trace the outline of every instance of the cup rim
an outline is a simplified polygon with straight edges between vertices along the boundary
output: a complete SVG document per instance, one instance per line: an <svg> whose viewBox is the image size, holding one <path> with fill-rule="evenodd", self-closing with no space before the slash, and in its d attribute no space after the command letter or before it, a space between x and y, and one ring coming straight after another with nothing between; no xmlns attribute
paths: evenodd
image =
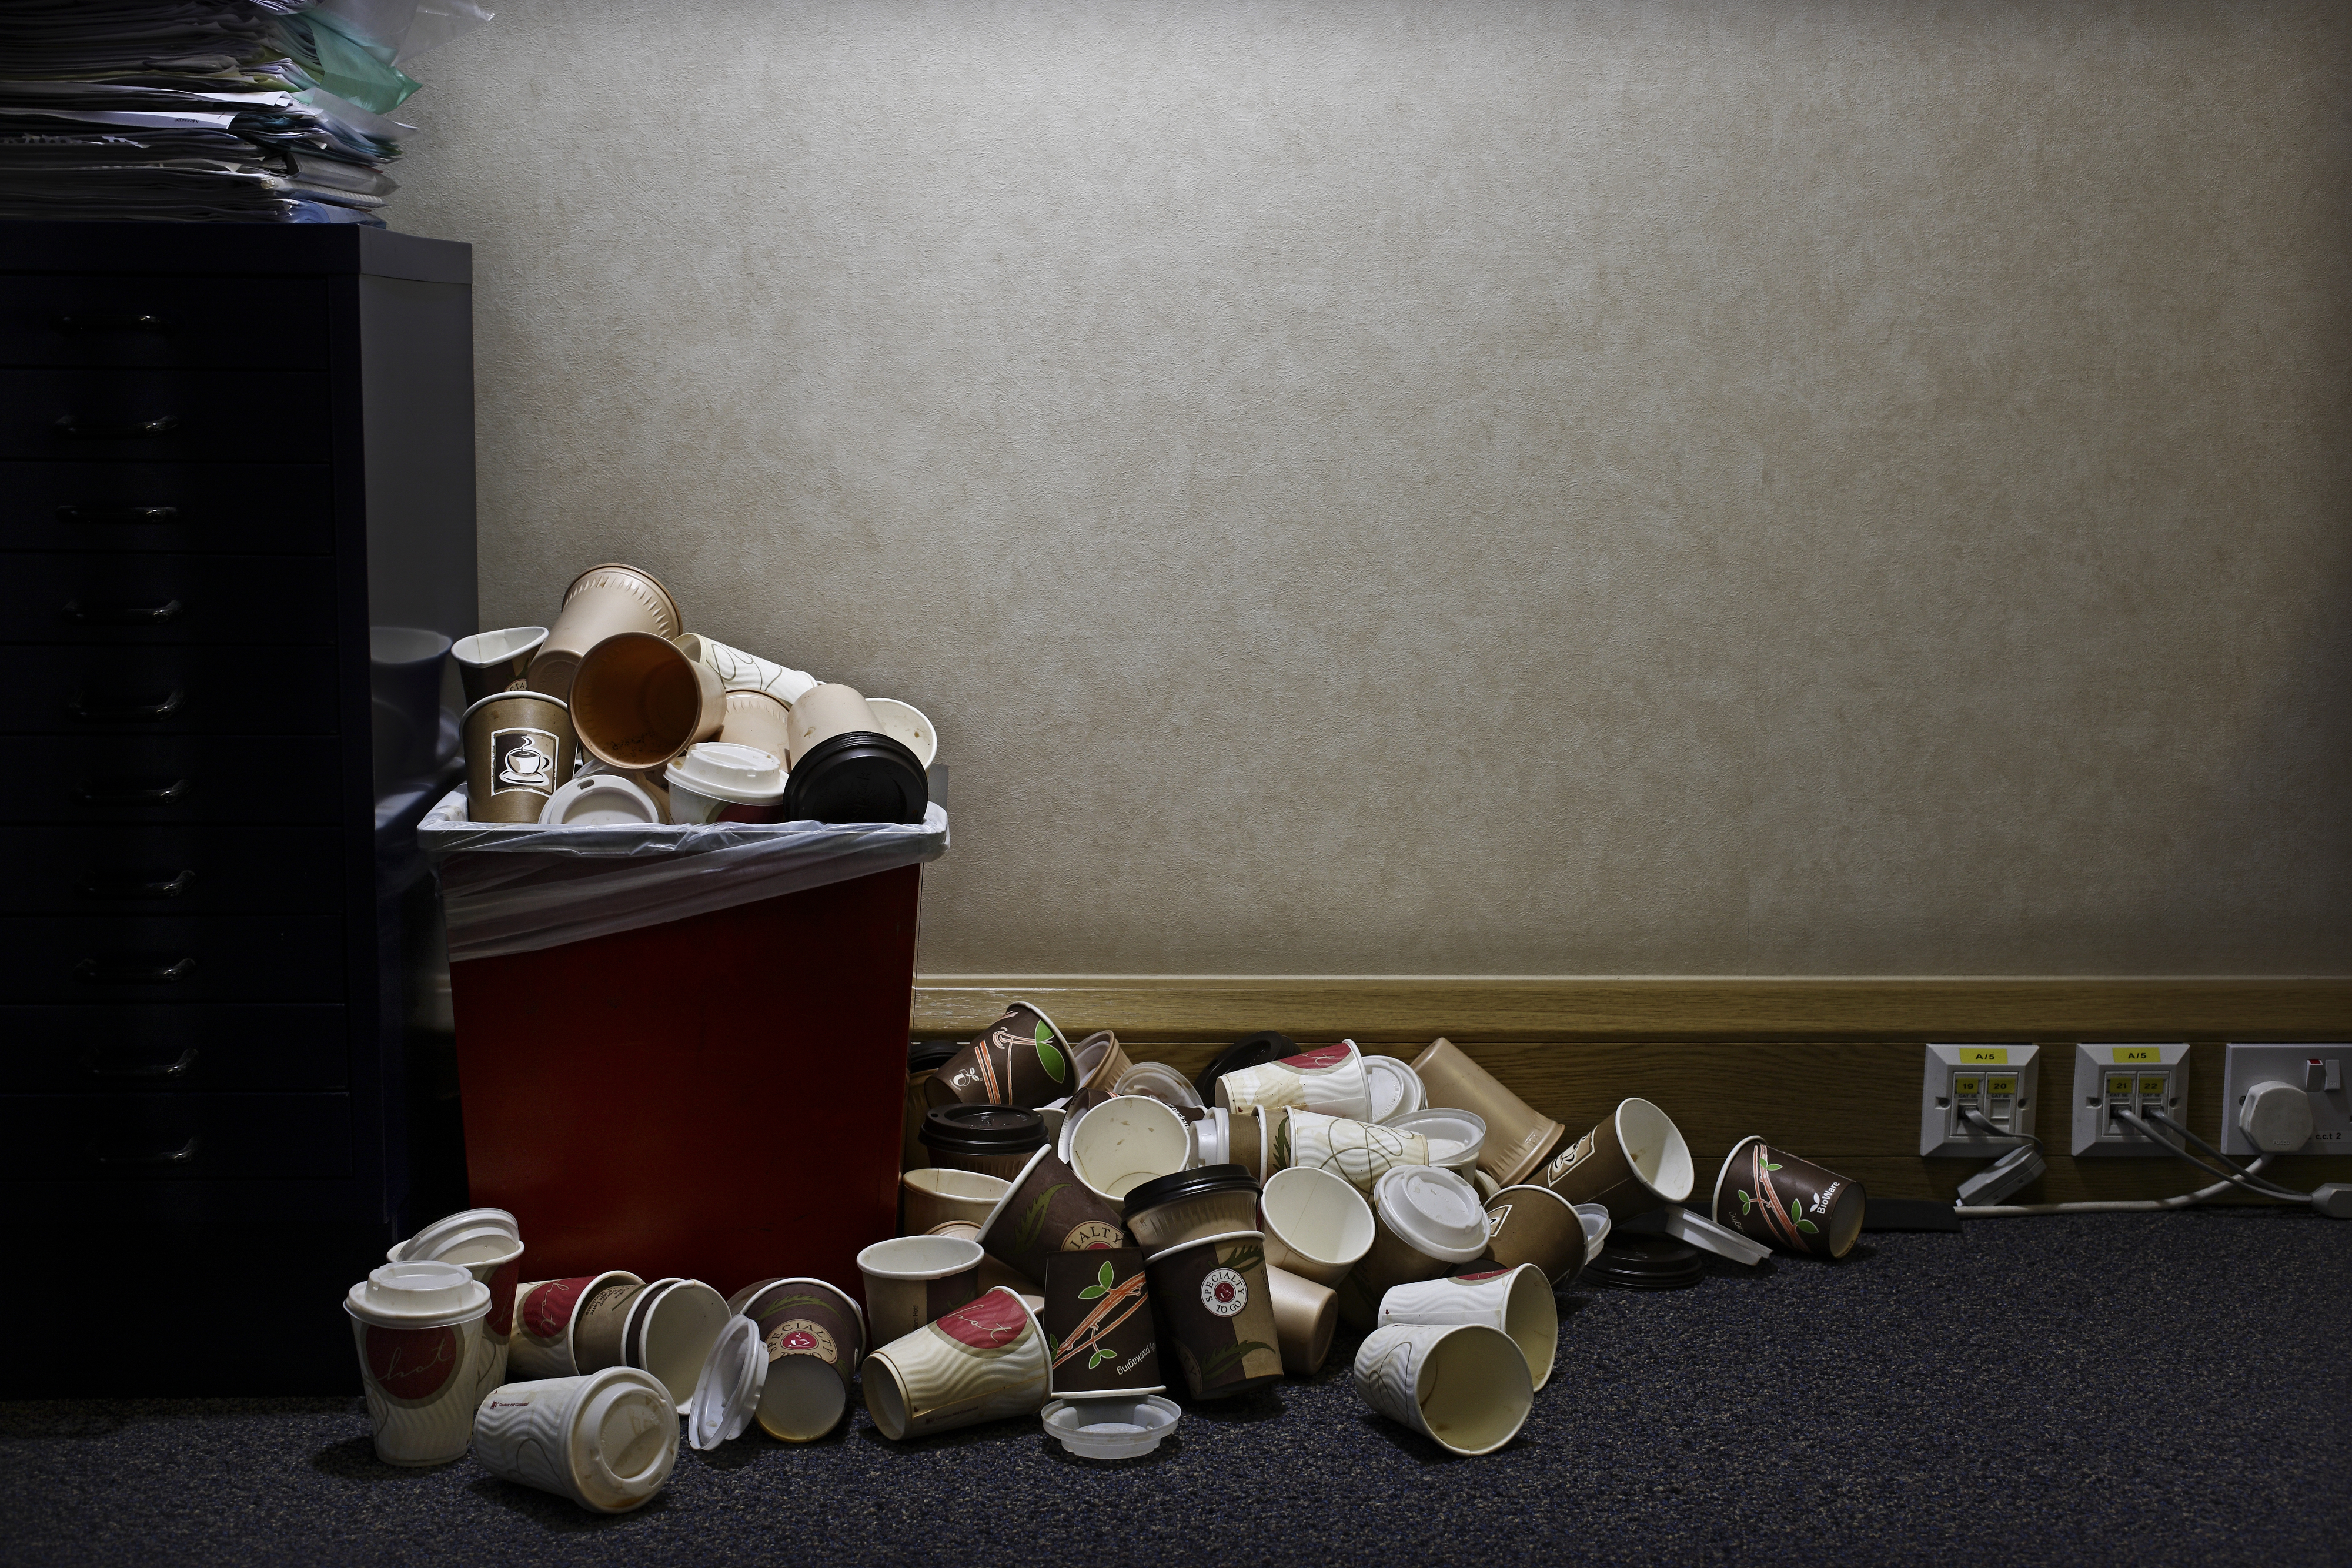
<svg viewBox="0 0 2352 1568"><path fill-rule="evenodd" d="M1719 1168L1717 1179L1710 1193L1707 1214L1711 1220L1718 1213L1725 1185L1729 1178L1733 1165L1741 1152L1751 1143L1765 1143L1765 1138L1760 1134L1748 1134L1736 1143Z"/></svg>
<svg viewBox="0 0 2352 1568"><path fill-rule="evenodd" d="M845 1302L860 1326L861 1338L866 1333L866 1315L862 1305L854 1295L831 1281L814 1277L800 1276L784 1276L764 1281L758 1291L745 1301L745 1310L734 1315L750 1317L748 1309L763 1294L777 1286L790 1284L812 1284L821 1286Z"/></svg>
<svg viewBox="0 0 2352 1568"><path fill-rule="evenodd" d="M1050 1140L1038 1147L1013 1177L997 1179L1005 1180L1006 1187L980 1225L979 1242L985 1251L985 1244L997 1220L1043 1157L1053 1151L1054 1143Z"/></svg>
<svg viewBox="0 0 2352 1568"><path fill-rule="evenodd" d="M687 631L676 597L658 578L646 569L625 562L606 561L594 564L583 570L567 588L560 603L566 607L589 576L600 571L616 570L629 572L642 578L654 588L666 602L675 631L673 636L685 634Z"/></svg>
<svg viewBox="0 0 2352 1568"><path fill-rule="evenodd" d="M461 665L486 670L513 661L533 652L547 640L551 629L543 626L516 626L479 632L454 640L450 655ZM530 634L504 653L490 656L458 652L469 643L478 643L482 639L516 633Z"/></svg>
<svg viewBox="0 0 2352 1568"><path fill-rule="evenodd" d="M1286 1249L1318 1264L1332 1268L1351 1267L1365 1255L1360 1251L1353 1260L1325 1257L1300 1245L1275 1226L1264 1205L1264 1193L1272 1190L1276 1183L1295 1171L1306 1177L1320 1176L1337 1184L1355 1198L1371 1220L1372 1240L1377 1239L1378 1217L1370 1203L1354 1185L1334 1172L1320 1166L1286 1166L1269 1175L1261 1192L1260 1215L1263 1229L1277 1238ZM1371 1243L1369 1239L1364 1251L1368 1251Z"/></svg>
<svg viewBox="0 0 2352 1568"><path fill-rule="evenodd" d="M904 1281L921 1281L943 1278L977 1266L986 1251L979 1241L952 1238L926 1236L889 1238L871 1244L857 1254L857 1264L861 1272L873 1278ZM902 1243L932 1243L971 1249L970 1257L945 1266L921 1269L896 1268L868 1260L884 1249L906 1249Z"/></svg>
<svg viewBox="0 0 2352 1568"><path fill-rule="evenodd" d="M1105 1202L1118 1206L1124 1218L1125 1193L1111 1194L1096 1186L1077 1162L1080 1153L1078 1139L1099 1113L1124 1099L1134 1099L1150 1105L1175 1124L1186 1151L1184 1157L1189 1160L1194 1151L1189 1123L1170 1105L1151 1095L1118 1095L1090 1109L1070 1134L1070 1155L1067 1162L1081 1184ZM1179 1171L1186 1168L1180 1165Z"/></svg>
<svg viewBox="0 0 2352 1568"><path fill-rule="evenodd" d="M1248 1238L1256 1239L1264 1248L1265 1233L1258 1229L1246 1229L1221 1233L1180 1243L1145 1256L1145 1264L1147 1268L1160 1260L1192 1248Z"/></svg>
<svg viewBox="0 0 2352 1568"><path fill-rule="evenodd" d="M461 726L478 711L492 704L504 700L518 700L528 699L553 705L569 715L568 699L527 688L517 690L504 690L489 694L468 705L460 718Z"/></svg>
<svg viewBox="0 0 2352 1568"><path fill-rule="evenodd" d="M1654 1103L1639 1096L1627 1096L1613 1107L1608 1119L1631 1176L1645 1189L1669 1203L1680 1203L1689 1197L1695 1185L1695 1164L1691 1159L1687 1140L1673 1119ZM1643 1175L1625 1149L1625 1142L1620 1119L1628 1106L1639 1105L1659 1119L1672 1137L1661 1151L1661 1173L1674 1148L1680 1147L1683 1163L1691 1168L1691 1178L1678 1194L1654 1184Z"/></svg>

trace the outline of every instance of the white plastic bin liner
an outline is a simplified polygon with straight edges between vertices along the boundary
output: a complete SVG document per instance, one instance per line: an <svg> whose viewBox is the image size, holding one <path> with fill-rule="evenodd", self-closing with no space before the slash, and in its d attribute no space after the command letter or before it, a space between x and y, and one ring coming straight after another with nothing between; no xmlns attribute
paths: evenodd
<svg viewBox="0 0 2352 1568"><path fill-rule="evenodd" d="M946 812L933 802L919 824L740 823L567 827L471 822L461 787L444 797L420 821L417 838L442 886L450 962L538 950L675 920L939 858L950 847Z"/></svg>

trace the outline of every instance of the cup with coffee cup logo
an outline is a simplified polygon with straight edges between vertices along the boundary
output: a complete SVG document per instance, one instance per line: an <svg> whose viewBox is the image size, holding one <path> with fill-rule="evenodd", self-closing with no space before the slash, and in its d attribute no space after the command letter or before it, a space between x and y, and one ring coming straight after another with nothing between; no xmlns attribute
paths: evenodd
<svg viewBox="0 0 2352 1568"><path fill-rule="evenodd" d="M1146 1270L1163 1331L1171 1342L1192 1398L1224 1398L1279 1380L1283 1365L1271 1289L1266 1278L1263 1234L1249 1230L1188 1242L1147 1258Z"/></svg>
<svg viewBox="0 0 2352 1568"><path fill-rule="evenodd" d="M468 706L460 726L467 768L467 819L477 822L538 823L549 798L571 779L575 732L565 703L531 691L494 693Z"/></svg>
<svg viewBox="0 0 2352 1568"><path fill-rule="evenodd" d="M452 656L458 666L465 700L468 706L485 696L509 689L526 679L530 662L549 634L547 627L512 628L479 633L459 639L452 645Z"/></svg>
<svg viewBox="0 0 2352 1568"><path fill-rule="evenodd" d="M1501 1189L1486 1202L1490 1253L1497 1263L1509 1267L1530 1264L1541 1269L1555 1290L1572 1282L1596 1248L1588 1248L1586 1231L1575 1206L1548 1187L1529 1183Z"/></svg>
<svg viewBox="0 0 2352 1568"><path fill-rule="evenodd" d="M577 673L586 654L599 643L617 634L632 632L671 640L685 632L677 603L665 587L647 571L620 563L599 563L582 574L567 590L558 619L531 660L527 674L531 689L568 700Z"/></svg>
<svg viewBox="0 0 2352 1568"><path fill-rule="evenodd" d="M1319 1048L1277 1061L1225 1073L1215 1081L1216 1103L1230 1110L1301 1106L1317 1113L1360 1122L1370 1120L1371 1103L1362 1056L1352 1040Z"/></svg>
<svg viewBox="0 0 2352 1568"><path fill-rule="evenodd" d="M1058 1253L1122 1248L1130 1244L1118 1207L1088 1189L1051 1148L1039 1147L982 1222L981 1243L987 1252L1016 1272L1024 1293L1045 1286L1050 1260Z"/></svg>
<svg viewBox="0 0 2352 1568"><path fill-rule="evenodd" d="M951 1237L927 1236L898 1238L874 1243L858 1253L857 1263L864 1278L866 1317L877 1340L886 1343L906 1336L982 1294L978 1272L984 1250L978 1242Z"/></svg>
<svg viewBox="0 0 2352 1568"><path fill-rule="evenodd" d="M1017 1001L935 1074L934 1089L964 1103L1004 1104L1032 1109L1066 1097L1081 1087L1081 1074L1071 1046L1053 1021L1033 1004Z"/></svg>
<svg viewBox="0 0 2352 1568"><path fill-rule="evenodd" d="M1162 1392L1166 1382L1158 1360L1155 1320L1148 1291L1143 1251L1130 1247L1108 1249L1056 1252L1047 1259L1042 1316L1050 1356L1050 1395L1055 1398L1135 1397Z"/></svg>
<svg viewBox="0 0 2352 1568"><path fill-rule="evenodd" d="M1712 1211L1714 1221L1755 1241L1795 1252L1830 1259L1843 1258L1852 1249L1863 1228L1866 1196L1862 1184L1767 1145L1761 1137L1751 1135L1741 1140L1727 1157L1713 1193Z"/></svg>
<svg viewBox="0 0 2352 1568"><path fill-rule="evenodd" d="M1517 1345L1500 1329L1484 1323L1402 1324L1375 1329L1358 1348L1353 1376L1360 1397L1381 1414L1427 1437L1450 1452L1465 1456L1490 1453L1509 1442L1522 1427L1532 1406L1533 1383L1526 1358Z"/></svg>
<svg viewBox="0 0 2352 1568"><path fill-rule="evenodd" d="M1518 1346L1527 1361L1533 1388L1539 1391L1549 1381L1558 1352L1559 1316L1550 1284L1541 1269L1530 1264L1509 1268L1484 1268L1394 1287L1381 1297L1376 1325L1485 1323L1501 1330Z"/></svg>
<svg viewBox="0 0 2352 1568"><path fill-rule="evenodd" d="M632 1272L614 1270L597 1275L524 1283L517 1290L514 1333L510 1343L509 1369L520 1382L569 1376L599 1368L583 1363L581 1342L583 1321L611 1355L598 1365L618 1364L619 1329L623 1310L645 1282Z"/></svg>
<svg viewBox="0 0 2352 1568"><path fill-rule="evenodd" d="M673 1472L679 1441L678 1412L666 1388L649 1374L617 1365L593 1374L509 1384L492 1391L472 1416L471 1451L483 1467L502 1479L567 1498L583 1508L604 1513L625 1513L649 1501Z"/></svg>
<svg viewBox="0 0 2352 1568"><path fill-rule="evenodd" d="M1393 1168L1429 1166L1429 1140L1412 1132L1312 1113L1291 1105L1273 1113L1274 1140L1271 1163L1277 1167L1299 1166L1331 1170L1369 1196L1379 1179Z"/></svg>
<svg viewBox="0 0 2352 1568"><path fill-rule="evenodd" d="M1681 1133L1661 1109L1646 1100L1628 1097L1601 1123L1553 1156L1542 1168L1541 1182L1574 1204L1601 1203L1618 1222L1664 1205L1678 1204L1691 1194L1696 1177L1690 1150Z"/></svg>
<svg viewBox="0 0 2352 1568"><path fill-rule="evenodd" d="M767 1281L751 1289L739 1311L755 1324L768 1363L756 1410L756 1418L767 1435L787 1442L811 1442L832 1432L846 1411L851 1384L866 1345L866 1314L854 1297L825 1281L803 1276Z"/></svg>
<svg viewBox="0 0 2352 1568"><path fill-rule="evenodd" d="M1451 1041L1441 1037L1409 1064L1424 1087L1427 1106L1454 1108L1476 1113L1487 1131L1477 1163L1501 1188L1528 1180L1565 1134L1564 1125L1535 1111Z"/></svg>
<svg viewBox="0 0 2352 1568"><path fill-rule="evenodd" d="M477 1386L483 1322L491 1310L490 1291L459 1264L435 1261L385 1263L351 1289L347 1297L376 1456L384 1463L406 1467L437 1466L461 1458L466 1450Z"/></svg>
<svg viewBox="0 0 2352 1568"><path fill-rule="evenodd" d="M1032 1309L1013 1290L992 1291L877 1350L865 1362L861 1380L869 1414L885 1438L899 1441L996 1419L1036 1413L1048 1397L1049 1361L1044 1333Z"/></svg>
<svg viewBox="0 0 2352 1568"><path fill-rule="evenodd" d="M1259 1206L1269 1265L1326 1287L1336 1287L1368 1252L1375 1238L1375 1220L1370 1205L1353 1185L1333 1172L1313 1167L1291 1167L1276 1171L1265 1186Z"/></svg>

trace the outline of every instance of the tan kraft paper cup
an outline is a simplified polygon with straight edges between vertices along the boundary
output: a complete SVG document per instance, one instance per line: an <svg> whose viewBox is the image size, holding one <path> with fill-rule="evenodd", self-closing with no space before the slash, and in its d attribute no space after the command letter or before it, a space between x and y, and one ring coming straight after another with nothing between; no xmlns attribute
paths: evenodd
<svg viewBox="0 0 2352 1568"><path fill-rule="evenodd" d="M491 1392L472 1419L473 1456L495 1476L570 1499L585 1509L606 1513L627 1512L650 1500L672 1473L677 1454L679 1427L676 1406L659 1382L636 1368L613 1367L595 1374L506 1385Z"/></svg>
<svg viewBox="0 0 2352 1568"><path fill-rule="evenodd" d="M1617 1222L1664 1204L1682 1202L1694 1189L1695 1169L1687 1144L1666 1113L1646 1100L1628 1097L1606 1118L1576 1142L1562 1148L1542 1167L1542 1183L1574 1204L1598 1203L1606 1207Z"/></svg>
<svg viewBox="0 0 2352 1568"><path fill-rule="evenodd" d="M1274 1173L1260 1194L1259 1209L1269 1265L1326 1287L1335 1287L1371 1248L1376 1227L1370 1206L1350 1183L1330 1171L1297 1166Z"/></svg>
<svg viewBox="0 0 2352 1568"><path fill-rule="evenodd" d="M1519 1432L1531 1408L1534 1385L1521 1350L1500 1330L1482 1324L1403 1325L1377 1329L1359 1346L1353 1375L1359 1395L1378 1412L1428 1437L1451 1452L1465 1455L1487 1454L1509 1442Z"/></svg>
<svg viewBox="0 0 2352 1568"><path fill-rule="evenodd" d="M982 1226L1012 1186L1005 1178L973 1171L929 1166L906 1171L902 1176L903 1235L934 1234L940 1226L957 1220Z"/></svg>
<svg viewBox="0 0 2352 1568"><path fill-rule="evenodd" d="M789 762L789 706L780 699L760 691L729 690L724 694L722 725L719 738L727 742L751 746L776 758L780 767Z"/></svg>
<svg viewBox="0 0 2352 1568"><path fill-rule="evenodd" d="M1382 1298L1378 1310L1378 1327L1403 1324L1484 1323L1503 1330L1520 1349L1528 1363L1533 1388L1539 1391L1548 1382L1556 1362L1559 1319L1550 1286L1541 1270L1530 1264L1458 1274L1391 1289Z"/></svg>
<svg viewBox="0 0 2352 1568"><path fill-rule="evenodd" d="M850 733L882 733L880 723L860 692L845 685L832 682L809 689L793 702L790 725L791 750L789 764L796 767L803 756L815 746L837 735Z"/></svg>
<svg viewBox="0 0 2352 1568"><path fill-rule="evenodd" d="M1076 1043L1073 1048L1073 1056L1079 1071L1079 1086L1081 1090L1099 1085L1114 1085L1133 1066L1113 1031L1099 1030Z"/></svg>
<svg viewBox="0 0 2352 1568"><path fill-rule="evenodd" d="M530 664L549 634L546 627L528 626L482 632L458 639L452 646L452 656L458 667L466 702L468 706L487 695L509 689L517 682L525 680Z"/></svg>
<svg viewBox="0 0 2352 1568"><path fill-rule="evenodd" d="M1440 1038L1409 1064L1423 1082L1427 1107L1470 1111L1484 1120L1488 1133L1476 1164L1502 1187L1525 1180L1567 1131L1561 1124L1536 1112L1448 1040Z"/></svg>
<svg viewBox="0 0 2352 1568"><path fill-rule="evenodd" d="M950 1237L903 1237L873 1244L858 1253L857 1261L865 1283L866 1321L875 1338L886 1343L903 1337L982 1295L978 1271L985 1252L977 1241Z"/></svg>
<svg viewBox="0 0 2352 1568"><path fill-rule="evenodd" d="M1268 1267L1266 1274L1284 1371L1293 1375L1310 1376L1319 1371L1330 1347L1339 1322L1338 1301L1332 1290L1280 1268Z"/></svg>
<svg viewBox="0 0 2352 1568"><path fill-rule="evenodd" d="M571 779L575 742L573 721L564 702L533 692L496 693L467 706L460 726L466 763L467 819L478 822L537 823L550 796Z"/></svg>
<svg viewBox="0 0 2352 1568"><path fill-rule="evenodd" d="M1506 1266L1531 1264L1542 1270L1555 1289L1571 1282L1588 1260L1587 1237L1580 1218L1568 1199L1542 1186L1523 1184L1501 1189L1486 1206L1489 1222L1489 1251L1497 1262Z"/></svg>
<svg viewBox="0 0 2352 1568"><path fill-rule="evenodd" d="M1034 1312L1016 1291L997 1289L877 1350L865 1364L861 1379L869 1413L883 1437L897 1441L1038 1411L1048 1397L1049 1366L1045 1337Z"/></svg>
<svg viewBox="0 0 2352 1568"><path fill-rule="evenodd" d="M526 1283L518 1288L509 1366L520 1382L575 1375L596 1368L581 1366L577 1358L578 1322L591 1301L627 1293L645 1281L628 1271L615 1270L598 1275ZM614 1303L608 1298L603 1310L608 1311Z"/></svg>
<svg viewBox="0 0 2352 1568"><path fill-rule="evenodd" d="M571 686L572 720L583 749L614 768L646 770L661 768L694 744L716 737L724 719L724 693L715 670L689 659L668 640L646 632L624 632L599 642L583 656Z"/></svg>
<svg viewBox="0 0 2352 1568"><path fill-rule="evenodd" d="M600 563L585 571L568 588L559 617L531 662L527 676L532 689L567 699L582 660L598 643L621 632L644 632L667 640L685 632L676 601L657 580L641 569L619 563Z"/></svg>

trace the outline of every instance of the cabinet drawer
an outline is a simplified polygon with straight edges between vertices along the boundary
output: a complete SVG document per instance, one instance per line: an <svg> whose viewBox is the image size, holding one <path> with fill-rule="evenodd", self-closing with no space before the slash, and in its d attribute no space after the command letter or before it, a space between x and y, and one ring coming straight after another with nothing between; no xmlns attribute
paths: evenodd
<svg viewBox="0 0 2352 1568"><path fill-rule="evenodd" d="M342 927L339 918L218 915L215 916L0 917L0 994L28 1002L333 1001L343 996Z"/></svg>
<svg viewBox="0 0 2352 1568"><path fill-rule="evenodd" d="M334 1091L348 1087L348 1019L341 1005L220 1005L182 1007L152 1005L0 1007L0 1093L140 1093L241 1091Z"/></svg>
<svg viewBox="0 0 2352 1568"><path fill-rule="evenodd" d="M0 883L0 914L103 914L181 916L216 914L340 913L343 883L341 833L333 828L167 827L110 824L102 828L0 828L0 864L10 868Z"/></svg>
<svg viewBox="0 0 2352 1568"><path fill-rule="evenodd" d="M68 646L13 647L3 655L11 679L0 685L0 732L33 734L265 733L327 735L336 731L334 651L331 646L274 647L245 645L90 648ZM280 775L305 780L301 788L331 788L331 779L311 765ZM331 758L286 757L279 761L320 763L331 769ZM257 779L257 753L242 772Z"/></svg>
<svg viewBox="0 0 2352 1568"><path fill-rule="evenodd" d="M252 1094L0 1095L0 1166L8 1181L129 1180L141 1181L226 1178L315 1179L347 1176L352 1167L351 1109L347 1094Z"/></svg>
<svg viewBox="0 0 2352 1568"><path fill-rule="evenodd" d="M107 464L78 462L0 462L0 549L326 555L332 551L330 472L326 465L206 463Z"/></svg>
<svg viewBox="0 0 2352 1568"><path fill-rule="evenodd" d="M92 735L46 737L37 747L43 759L37 766L0 769L0 820L15 823L267 822L271 823L324 823L338 821L338 791L332 783L295 790L263 788L263 758L307 754L322 744L317 737L274 736L241 737Z"/></svg>
<svg viewBox="0 0 2352 1568"><path fill-rule="evenodd" d="M336 624L332 559L215 555L91 553L27 553L8 557L0 568L0 639L14 642L121 644L279 641L300 643L331 643Z"/></svg>
<svg viewBox="0 0 2352 1568"><path fill-rule="evenodd" d="M328 362L327 286L322 278L143 277L18 275L0 278L0 365L322 369Z"/></svg>
<svg viewBox="0 0 2352 1568"><path fill-rule="evenodd" d="M248 455L259 449L324 460L328 435L328 378L323 372L0 368L0 458L90 461L180 460Z"/></svg>

